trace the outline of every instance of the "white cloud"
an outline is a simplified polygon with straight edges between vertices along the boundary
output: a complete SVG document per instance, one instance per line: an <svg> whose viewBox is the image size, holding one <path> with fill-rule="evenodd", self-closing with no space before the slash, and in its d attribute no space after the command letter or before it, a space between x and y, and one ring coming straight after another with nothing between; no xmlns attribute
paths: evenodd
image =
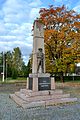
<svg viewBox="0 0 80 120"><path fill-rule="evenodd" d="M26 43L28 42L20 41L14 41L13 44L15 44L19 46L23 46L24 48L24 46L28 47L32 47L32 44Z"/></svg>
<svg viewBox="0 0 80 120"><path fill-rule="evenodd" d="M16 23L4 23L5 27L8 28L16 29L16 28L20 26Z"/></svg>
<svg viewBox="0 0 80 120"><path fill-rule="evenodd" d="M24 0L23 1L17 0L7 0L4 5L2 10L4 13L4 17L5 15L4 20L5 22L9 22L13 23L11 22L16 23L16 22L21 23L23 20L24 22L27 17L27 14L29 11L28 7L29 9L28 4L27 2L24 2Z"/></svg>
<svg viewBox="0 0 80 120"><path fill-rule="evenodd" d="M16 37L17 36L12 36L6 35L8 36L0 36L0 39L6 40L8 39L12 40L10 39L15 39Z"/></svg>
<svg viewBox="0 0 80 120"><path fill-rule="evenodd" d="M72 9L76 10L75 11L80 13L80 4L78 5Z"/></svg>
<svg viewBox="0 0 80 120"><path fill-rule="evenodd" d="M22 36L20 35L25 36L26 36L30 35L32 27L32 24L30 23L23 23L17 27L15 27L17 28L13 30L12 29L11 34L17 35L15 34Z"/></svg>
<svg viewBox="0 0 80 120"><path fill-rule="evenodd" d="M41 9L37 8L32 8L31 12L30 13L30 18L32 19L36 19L39 15L39 10Z"/></svg>
<svg viewBox="0 0 80 120"><path fill-rule="evenodd" d="M25 49L26 50L26 54L28 52L28 56L30 53L32 48L32 44L28 43L24 41L13 41L13 42L12 41L5 41L4 42L2 41L2 42L0 41L0 49L3 50L3 47L4 47L4 51L12 50L13 48L15 48L15 47L20 47L21 49ZM24 50L23 53L24 53ZM28 51L27 50L28 49ZM30 49L30 50L29 50ZM30 51L30 52L29 52Z"/></svg>
<svg viewBox="0 0 80 120"><path fill-rule="evenodd" d="M2 23L4 22L0 22L0 35L5 34L7 32L4 24Z"/></svg>
<svg viewBox="0 0 80 120"><path fill-rule="evenodd" d="M33 36L29 36L25 38L28 44L29 42L31 44L33 41Z"/></svg>
<svg viewBox="0 0 80 120"><path fill-rule="evenodd" d="M20 47L22 51L23 55L25 54L23 53L29 54L32 50L32 43L33 39L31 35L32 34L31 32L32 28L32 24L35 18L37 17L39 9L41 5L42 4L40 0L35 0L37 1L33 0L6 0L3 5L1 9L0 10L0 51L5 50L3 51L11 50L16 47Z"/></svg>
<svg viewBox="0 0 80 120"><path fill-rule="evenodd" d="M35 0L37 1L33 0L29 5L29 6L34 7L40 6L42 3L40 0Z"/></svg>

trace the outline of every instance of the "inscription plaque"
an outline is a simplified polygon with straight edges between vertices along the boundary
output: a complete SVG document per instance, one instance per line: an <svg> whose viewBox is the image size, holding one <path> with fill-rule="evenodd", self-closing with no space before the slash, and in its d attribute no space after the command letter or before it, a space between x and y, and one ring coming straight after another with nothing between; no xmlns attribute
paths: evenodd
<svg viewBox="0 0 80 120"><path fill-rule="evenodd" d="M48 77L42 77L38 79L38 89L39 91L44 90L51 90L51 79Z"/></svg>

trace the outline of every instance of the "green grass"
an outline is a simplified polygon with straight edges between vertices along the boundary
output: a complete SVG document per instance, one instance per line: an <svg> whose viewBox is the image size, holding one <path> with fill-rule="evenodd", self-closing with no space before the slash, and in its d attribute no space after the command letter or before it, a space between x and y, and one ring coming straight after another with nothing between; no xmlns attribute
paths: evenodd
<svg viewBox="0 0 80 120"><path fill-rule="evenodd" d="M16 78L18 79L7 78L7 81L5 78L4 83L1 79L0 82L2 84L13 83L17 83L20 82L18 83L22 82L26 82L27 80L27 78L22 77L24 78L20 77Z"/></svg>

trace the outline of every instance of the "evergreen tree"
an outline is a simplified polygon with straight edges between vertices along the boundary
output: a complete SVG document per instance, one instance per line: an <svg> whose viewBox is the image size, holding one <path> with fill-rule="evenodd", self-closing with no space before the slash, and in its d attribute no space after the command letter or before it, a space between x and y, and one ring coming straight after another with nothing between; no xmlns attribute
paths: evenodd
<svg viewBox="0 0 80 120"><path fill-rule="evenodd" d="M18 46L16 49L15 47L12 53L12 65L13 71L16 71L13 73L18 73L15 75L19 76L23 76L20 74L22 73L22 69L23 61L20 49L19 48Z"/></svg>

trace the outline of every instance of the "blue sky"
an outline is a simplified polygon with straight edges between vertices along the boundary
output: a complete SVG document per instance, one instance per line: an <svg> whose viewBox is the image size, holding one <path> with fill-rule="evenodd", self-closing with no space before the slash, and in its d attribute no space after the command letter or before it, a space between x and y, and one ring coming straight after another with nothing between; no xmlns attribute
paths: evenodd
<svg viewBox="0 0 80 120"><path fill-rule="evenodd" d="M33 21L39 16L38 11L39 13L40 8L47 7L52 4L56 6L60 6L64 4L65 5L70 9L74 9L76 11L80 13L80 0L0 0L0 52L3 51L13 50L13 48L18 47L20 47L21 51L22 52L24 61L27 62L30 54L32 51L32 45L33 39L31 35L33 34L31 33Z"/></svg>

